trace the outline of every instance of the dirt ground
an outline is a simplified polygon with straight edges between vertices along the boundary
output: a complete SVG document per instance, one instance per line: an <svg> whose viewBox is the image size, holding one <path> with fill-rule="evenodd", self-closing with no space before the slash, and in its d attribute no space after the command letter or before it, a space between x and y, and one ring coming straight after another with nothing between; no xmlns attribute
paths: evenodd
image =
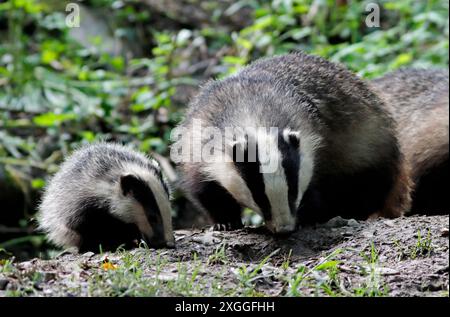
<svg viewBox="0 0 450 317"><path fill-rule="evenodd" d="M114 253L96 254L91 253L77 254L66 251L51 260L34 259L30 261L19 263L4 260L0 268L0 296L231 296L449 296L449 216L411 216L391 220L385 219L363 222L334 218L325 224L304 228L288 238L278 240L267 234L263 228L256 229L250 228L232 232L216 232L209 229L176 231L177 248L159 250L140 248L129 251L120 250Z"/></svg>

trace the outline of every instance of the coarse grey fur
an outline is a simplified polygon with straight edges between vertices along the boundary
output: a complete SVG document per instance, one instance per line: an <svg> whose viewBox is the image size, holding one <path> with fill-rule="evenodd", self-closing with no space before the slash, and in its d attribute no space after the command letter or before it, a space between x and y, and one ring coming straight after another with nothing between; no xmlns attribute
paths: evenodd
<svg viewBox="0 0 450 317"><path fill-rule="evenodd" d="M164 243L170 246L174 244L172 228L169 187L156 161L148 156L134 150L130 147L112 143L101 142L81 147L75 151L64 161L59 170L50 180L45 189L38 215L39 228L47 234L50 241L59 246L70 247L74 246L80 249L94 249L98 247L96 243L101 242L103 246L117 247L122 243L126 244L132 241L125 241L125 228L131 230L129 226L135 226L137 231L149 242L154 238L157 231L162 232ZM137 198L133 188L125 193L122 182L124 177L129 177L140 182L150 190L148 193L153 196L160 214L162 228L152 227L146 215L147 211ZM127 239L141 238L127 235ZM114 227L107 227L110 222Z"/></svg>
<svg viewBox="0 0 450 317"><path fill-rule="evenodd" d="M376 79L371 82L372 87L384 101L387 108L397 123L398 137L405 160L406 167L413 191L413 212L430 213L448 213L450 205L447 192L448 188L449 131L449 75L448 70L440 69L417 69L412 68L398 70Z"/></svg>
<svg viewBox="0 0 450 317"><path fill-rule="evenodd" d="M343 67L318 57L298 52L290 54L257 60L237 73L222 80L208 82L190 104L184 120L180 126L190 131L193 120L201 120L203 126L213 126L223 131L226 127L246 127L251 126L278 127L280 131L296 131L300 137L300 154L303 160L311 160L305 168L311 169L311 178L307 179L300 168L300 178L304 179L301 202L298 215L304 222L321 221L338 214L360 218L364 218L373 213L390 217L398 216L408 209L409 197L406 186L403 182L402 159L395 133L395 124L382 102L364 81ZM202 162L182 162L179 166L181 177L180 186L198 208L209 211L217 223L224 220L211 208L205 208L199 200L199 195L208 190L208 181L217 181L230 193L240 206L253 208L241 194L247 190L235 181L226 184L220 177L220 165ZM271 230L275 232L288 227L292 232L293 222L298 221L296 214L291 217L285 217L277 223L271 224ZM274 192L278 198L286 193L276 188L289 175L282 175L275 181L265 182L265 190ZM271 205L272 215L275 221L283 211L281 205ZM375 189L367 188L363 195L358 193L359 187L372 183ZM227 211L218 200L217 207L223 214ZM366 198L371 201L365 206L356 206ZM387 183L377 179L377 174L383 174ZM232 167L227 167L226 177L232 174ZM280 198L276 204L284 203ZM378 193L383 187L386 192ZM201 139L203 145L208 139Z"/></svg>

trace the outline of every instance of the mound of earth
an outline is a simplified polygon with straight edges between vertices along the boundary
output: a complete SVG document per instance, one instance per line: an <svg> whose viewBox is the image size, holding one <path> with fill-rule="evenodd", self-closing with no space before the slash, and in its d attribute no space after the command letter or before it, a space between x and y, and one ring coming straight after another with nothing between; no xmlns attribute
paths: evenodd
<svg viewBox="0 0 450 317"><path fill-rule="evenodd" d="M324 224L303 228L286 239L274 238L262 228L251 228L230 232L217 232L210 229L198 230L179 230L175 232L177 244L175 249L154 250L143 247L129 251L119 250L114 253L96 254L92 253L78 254L65 251L51 260L34 259L30 261L19 263L6 259L0 266L0 296L235 296L448 296L449 284L449 216L413 216L394 219L379 219L365 222L335 218Z"/></svg>

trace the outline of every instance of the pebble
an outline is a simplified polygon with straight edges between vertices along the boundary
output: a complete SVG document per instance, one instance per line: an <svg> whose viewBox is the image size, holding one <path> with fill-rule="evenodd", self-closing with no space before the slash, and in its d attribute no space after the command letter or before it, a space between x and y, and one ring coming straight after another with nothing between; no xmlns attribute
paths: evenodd
<svg viewBox="0 0 450 317"><path fill-rule="evenodd" d="M348 220L341 218L343 217L338 216L337 217L330 219L326 224L325 222L324 227L332 228L335 227L343 227L347 225L348 224Z"/></svg>
<svg viewBox="0 0 450 317"><path fill-rule="evenodd" d="M372 238L374 237L374 233L367 231L365 231L362 233L363 237L368 238Z"/></svg>
<svg viewBox="0 0 450 317"><path fill-rule="evenodd" d="M394 227L395 225L394 221L392 220L384 220L383 222L386 226L390 227Z"/></svg>
<svg viewBox="0 0 450 317"><path fill-rule="evenodd" d="M448 237L449 235L449 228L442 228L440 231L441 237Z"/></svg>
<svg viewBox="0 0 450 317"><path fill-rule="evenodd" d="M93 252L89 252L91 251L87 252L82 255L83 257L87 257L90 258L94 256L96 254Z"/></svg>
<svg viewBox="0 0 450 317"><path fill-rule="evenodd" d="M220 239L216 233L217 232L212 231L210 232L208 232L201 236L196 237L192 237L191 241L198 243L206 245L213 245L218 244L222 241L221 237Z"/></svg>
<svg viewBox="0 0 450 317"><path fill-rule="evenodd" d="M376 267L375 270L378 274L387 276L390 275L398 275L400 272L398 270L390 268L384 267ZM366 267L366 270L370 271L370 267Z"/></svg>
<svg viewBox="0 0 450 317"><path fill-rule="evenodd" d="M354 219L350 219L349 221L348 219L347 226L352 227L358 227L360 226L359 222Z"/></svg>

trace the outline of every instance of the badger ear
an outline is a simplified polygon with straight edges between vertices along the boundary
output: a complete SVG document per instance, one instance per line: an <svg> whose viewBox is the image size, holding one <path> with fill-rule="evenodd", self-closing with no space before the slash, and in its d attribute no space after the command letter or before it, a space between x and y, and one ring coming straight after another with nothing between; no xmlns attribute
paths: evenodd
<svg viewBox="0 0 450 317"><path fill-rule="evenodd" d="M298 131L294 131L287 129L283 131L283 135L285 142L296 148L299 148L300 144L300 132Z"/></svg>
<svg viewBox="0 0 450 317"><path fill-rule="evenodd" d="M124 175L120 176L120 185L122 192L123 196L132 195L134 196L142 187L143 185L142 179L141 181L137 176L130 174L126 174L128 175Z"/></svg>

